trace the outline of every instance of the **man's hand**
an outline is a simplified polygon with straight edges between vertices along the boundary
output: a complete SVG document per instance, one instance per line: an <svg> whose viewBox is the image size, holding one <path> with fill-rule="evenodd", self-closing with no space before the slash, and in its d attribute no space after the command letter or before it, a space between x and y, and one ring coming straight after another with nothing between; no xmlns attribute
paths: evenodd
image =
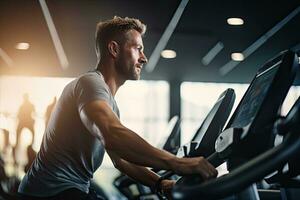
<svg viewBox="0 0 300 200"><path fill-rule="evenodd" d="M180 175L199 174L204 180L208 180L216 177L218 173L217 171L205 158L201 157L196 157L194 158L178 158L178 159L172 167L172 169L176 174Z"/></svg>
<svg viewBox="0 0 300 200"><path fill-rule="evenodd" d="M165 193L171 192L172 189L176 182L175 180L171 180L165 179L166 180L162 180L160 186L161 186L161 190Z"/></svg>
<svg viewBox="0 0 300 200"><path fill-rule="evenodd" d="M167 199L171 199L171 193L172 189L176 182L177 181L171 180L170 180L164 179L166 180L162 180L160 186L161 191L163 195L167 197Z"/></svg>

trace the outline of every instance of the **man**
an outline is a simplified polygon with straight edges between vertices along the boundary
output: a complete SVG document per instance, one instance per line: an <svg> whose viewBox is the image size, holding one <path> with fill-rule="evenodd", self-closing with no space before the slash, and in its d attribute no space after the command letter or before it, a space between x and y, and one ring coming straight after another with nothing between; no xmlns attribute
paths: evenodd
<svg viewBox="0 0 300 200"><path fill-rule="evenodd" d="M95 170L100 166L105 149L112 160L116 168L144 185L168 192L174 186L174 181L166 180L160 181L159 176L145 167L149 167L172 170L179 174L200 174L205 180L216 176L217 172L211 164L201 157L193 158L179 158L165 151L154 148L135 133L121 124L118 117L119 111L114 97L119 87L127 80L138 80L143 66L148 60L143 52L143 44L142 39L146 26L136 19L116 17L112 19L98 24L96 34L96 49L98 62L96 70L85 74L76 79L66 86L52 114L44 136L41 148L32 166L20 184L19 191L24 199L34 199L38 197L46 199L89 199L89 182Z"/></svg>

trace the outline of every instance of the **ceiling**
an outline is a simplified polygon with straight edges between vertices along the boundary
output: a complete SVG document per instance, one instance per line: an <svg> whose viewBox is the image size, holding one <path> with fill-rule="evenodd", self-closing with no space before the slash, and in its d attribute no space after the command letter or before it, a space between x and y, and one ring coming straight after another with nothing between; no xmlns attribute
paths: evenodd
<svg viewBox="0 0 300 200"><path fill-rule="evenodd" d="M281 51L295 46L300 43L300 0L252 1L190 0L184 10L175 30L168 41L165 48L174 50L178 53L176 59L167 59L160 57L157 64L152 72L143 71L142 79L153 80L167 80L244 83L249 82L259 67L265 62ZM96 57L94 50L94 36L96 23L100 20L111 19L114 15L140 18L147 26L147 32L144 40L145 52L148 57L152 56L153 51L168 25L181 2L177 0L153 0L149 1L139 0L52 0L45 1L47 5L68 62L68 68L63 69L50 34L40 3L36 0L0 0L0 47L2 51L0 58L0 75L19 75L69 77L74 77L95 67ZM244 52L260 38L264 40L262 44L226 74L222 74L219 70L230 63L230 56L232 52ZM204 65L202 59L218 42L224 46L209 64ZM284 25L267 39L264 34L268 33L297 8L298 12ZM243 26L229 26L225 21L230 17L241 17L245 22ZM29 50L16 50L15 45L19 42L28 42L30 46Z"/></svg>

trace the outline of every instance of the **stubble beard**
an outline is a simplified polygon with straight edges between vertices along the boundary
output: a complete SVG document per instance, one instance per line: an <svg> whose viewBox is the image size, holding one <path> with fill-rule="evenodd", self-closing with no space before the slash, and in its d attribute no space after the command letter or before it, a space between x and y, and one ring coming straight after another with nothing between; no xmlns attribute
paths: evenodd
<svg viewBox="0 0 300 200"><path fill-rule="evenodd" d="M136 68L138 67L134 66L131 68L131 73L132 79L130 80L139 80L140 78L141 69L139 69L140 73L139 71L138 73Z"/></svg>
<svg viewBox="0 0 300 200"><path fill-rule="evenodd" d="M125 65L124 63L122 64L121 60L117 60L119 61L116 64L116 69L118 73L121 77L123 77L124 80L139 80L140 78L140 72L139 74L136 70L136 66L134 65L130 66L129 70Z"/></svg>

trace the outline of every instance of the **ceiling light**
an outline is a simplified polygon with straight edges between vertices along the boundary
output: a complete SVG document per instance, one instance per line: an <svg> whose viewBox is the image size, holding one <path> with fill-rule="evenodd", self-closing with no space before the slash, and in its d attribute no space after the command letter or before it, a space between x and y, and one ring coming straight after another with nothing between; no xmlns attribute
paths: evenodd
<svg viewBox="0 0 300 200"><path fill-rule="evenodd" d="M235 61L243 61L244 59L244 55L241 53L232 53L231 55L231 59Z"/></svg>
<svg viewBox="0 0 300 200"><path fill-rule="evenodd" d="M228 18L227 21L228 24L231 25L243 25L244 23L243 19L239 18Z"/></svg>
<svg viewBox="0 0 300 200"><path fill-rule="evenodd" d="M23 43L17 43L15 47L17 49L21 50L25 50L29 49L30 46L29 43L21 42Z"/></svg>
<svg viewBox="0 0 300 200"><path fill-rule="evenodd" d="M176 56L176 52L173 50L164 50L161 52L161 56L164 58L175 58Z"/></svg>

